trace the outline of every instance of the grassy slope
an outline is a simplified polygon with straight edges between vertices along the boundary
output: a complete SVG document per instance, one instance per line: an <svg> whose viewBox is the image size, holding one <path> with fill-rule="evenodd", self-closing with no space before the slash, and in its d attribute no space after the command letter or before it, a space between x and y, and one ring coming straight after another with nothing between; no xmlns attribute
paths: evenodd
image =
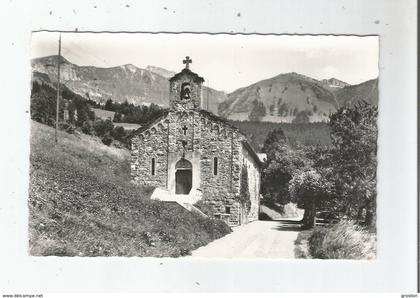
<svg viewBox="0 0 420 298"><path fill-rule="evenodd" d="M353 85L342 88L335 91L335 95L340 106L342 107L349 104L351 105L355 104L358 100L364 100L371 104L378 105L379 94L378 93L378 79L374 79L362 83L357 85Z"/></svg>
<svg viewBox="0 0 420 298"><path fill-rule="evenodd" d="M320 226L307 230L303 230L299 233L295 243L295 257L309 259L346 259L361 260L366 259L368 260L376 258L377 245L376 244L376 232L360 226L351 221L343 220L336 224Z"/></svg>
<svg viewBox="0 0 420 298"><path fill-rule="evenodd" d="M53 128L32 121L31 139L29 209L29 254L34 255L101 256L178 256L187 254L192 250L228 233L230 229L220 221L211 220L189 212L176 204L165 203L149 200L150 190L131 184L129 174L129 154L128 150L107 147L93 138L86 135L77 136L59 132L59 144L54 147Z"/></svg>

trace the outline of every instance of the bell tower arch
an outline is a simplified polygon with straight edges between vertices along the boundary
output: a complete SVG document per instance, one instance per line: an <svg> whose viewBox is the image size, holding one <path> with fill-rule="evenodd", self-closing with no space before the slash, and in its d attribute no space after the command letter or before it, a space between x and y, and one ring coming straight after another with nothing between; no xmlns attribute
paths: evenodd
<svg viewBox="0 0 420 298"><path fill-rule="evenodd" d="M195 73L190 70L189 65L193 62L188 55L183 61L183 64L185 64L185 68L179 73L173 76L170 80L170 108L174 110L192 110L201 108L202 96L202 86L204 79Z"/></svg>

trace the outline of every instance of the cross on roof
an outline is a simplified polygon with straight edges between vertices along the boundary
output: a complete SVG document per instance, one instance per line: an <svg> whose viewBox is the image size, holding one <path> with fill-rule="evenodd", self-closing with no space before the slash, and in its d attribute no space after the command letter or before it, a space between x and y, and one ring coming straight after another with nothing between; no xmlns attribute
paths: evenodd
<svg viewBox="0 0 420 298"><path fill-rule="evenodd" d="M183 60L183 64L186 64L185 68L188 69L189 69L189 64L193 62L192 61L189 56L186 56L186 59Z"/></svg>
<svg viewBox="0 0 420 298"><path fill-rule="evenodd" d="M186 134L186 132L188 129L186 125L185 124L182 128L182 129L184 133L185 136Z"/></svg>

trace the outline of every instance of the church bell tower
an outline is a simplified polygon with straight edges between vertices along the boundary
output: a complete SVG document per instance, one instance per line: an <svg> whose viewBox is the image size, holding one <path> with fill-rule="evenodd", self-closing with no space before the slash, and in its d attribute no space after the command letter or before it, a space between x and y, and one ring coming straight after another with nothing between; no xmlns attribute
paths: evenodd
<svg viewBox="0 0 420 298"><path fill-rule="evenodd" d="M193 62L188 55L184 61L183 59L183 64L185 64L185 68L179 73L173 76L170 80L170 90L169 94L170 98L170 108L174 110L192 110L201 108L202 96L202 86L204 79L197 74L193 72L189 69L189 64Z"/></svg>

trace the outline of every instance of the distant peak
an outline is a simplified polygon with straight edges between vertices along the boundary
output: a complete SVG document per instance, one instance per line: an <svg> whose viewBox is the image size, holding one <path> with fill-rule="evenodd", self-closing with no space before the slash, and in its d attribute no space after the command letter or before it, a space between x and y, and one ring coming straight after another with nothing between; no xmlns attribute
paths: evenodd
<svg viewBox="0 0 420 298"><path fill-rule="evenodd" d="M317 80L311 77L301 74L294 72L289 72L287 73L283 73L278 75L277 77L292 77L300 79L314 82L317 81Z"/></svg>
<svg viewBox="0 0 420 298"><path fill-rule="evenodd" d="M322 83L328 85L338 87L343 87L351 85L349 84L348 83L333 77L329 79L325 79L321 80Z"/></svg>
<svg viewBox="0 0 420 298"><path fill-rule="evenodd" d="M162 76L169 79L169 78L173 77L176 73L176 72L169 70L166 69L161 67L150 65L149 64L146 68L146 70L147 70L154 73Z"/></svg>
<svg viewBox="0 0 420 298"><path fill-rule="evenodd" d="M126 70L128 70L132 72L136 72L138 69L135 65L131 64L127 64L120 66L120 67Z"/></svg>

